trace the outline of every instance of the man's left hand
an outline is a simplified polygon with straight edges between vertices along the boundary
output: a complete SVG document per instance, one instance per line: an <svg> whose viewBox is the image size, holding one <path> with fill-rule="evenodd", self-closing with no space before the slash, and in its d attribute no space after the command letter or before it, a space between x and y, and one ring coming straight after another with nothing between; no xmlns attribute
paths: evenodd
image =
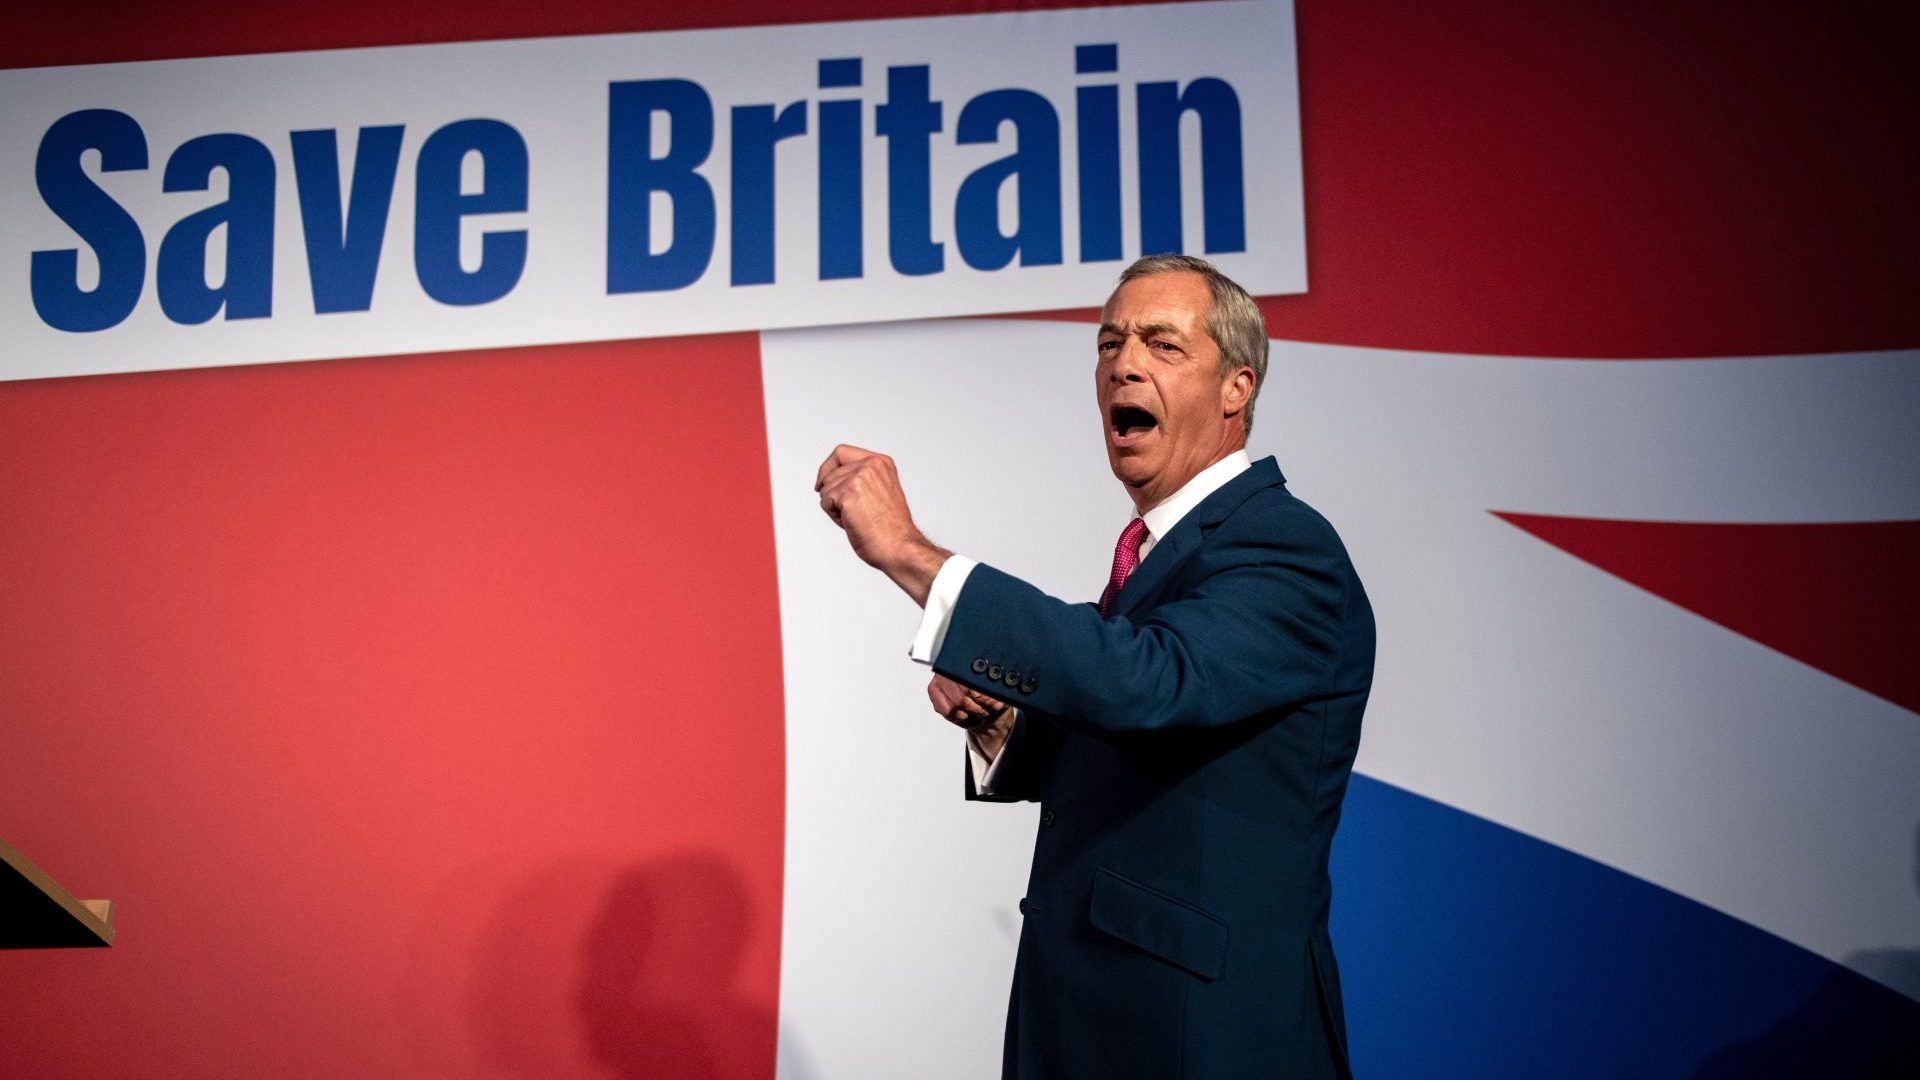
<svg viewBox="0 0 1920 1080"><path fill-rule="evenodd" d="M935 711L950 722L966 730L974 747L988 762L992 762L1006 742L1012 727L1015 710L1003 701L965 686L937 673L929 682L928 692Z"/></svg>
<svg viewBox="0 0 1920 1080"><path fill-rule="evenodd" d="M923 607L934 577L951 553L932 544L915 526L891 457L845 444L836 447L819 468L815 486L823 511L845 531L857 557L883 572Z"/></svg>

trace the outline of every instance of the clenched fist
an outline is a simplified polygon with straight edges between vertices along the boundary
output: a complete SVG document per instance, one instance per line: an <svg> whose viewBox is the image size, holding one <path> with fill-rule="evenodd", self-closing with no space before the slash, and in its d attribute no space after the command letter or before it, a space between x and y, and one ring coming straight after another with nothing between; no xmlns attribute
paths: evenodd
<svg viewBox="0 0 1920 1080"><path fill-rule="evenodd" d="M933 578L951 553L932 544L915 526L892 459L885 455L843 444L835 448L818 469L815 488L823 511L845 531L856 556L883 572L923 607Z"/></svg>

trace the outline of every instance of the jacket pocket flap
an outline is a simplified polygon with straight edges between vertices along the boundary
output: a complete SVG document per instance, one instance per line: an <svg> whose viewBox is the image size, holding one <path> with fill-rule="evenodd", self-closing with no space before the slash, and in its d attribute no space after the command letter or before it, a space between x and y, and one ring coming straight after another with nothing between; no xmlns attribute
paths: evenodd
<svg viewBox="0 0 1920 1080"><path fill-rule="evenodd" d="M1101 867L1094 874L1088 918L1095 927L1209 982L1219 976L1225 962L1228 928L1225 923L1202 910Z"/></svg>

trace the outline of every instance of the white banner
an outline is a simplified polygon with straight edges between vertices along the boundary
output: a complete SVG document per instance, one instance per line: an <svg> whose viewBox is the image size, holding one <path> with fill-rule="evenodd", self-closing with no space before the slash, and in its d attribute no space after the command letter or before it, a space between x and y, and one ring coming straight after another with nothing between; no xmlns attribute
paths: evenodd
<svg viewBox="0 0 1920 1080"><path fill-rule="evenodd" d="M1150 250L1201 253L1260 295L1305 289L1295 51L1290 3L1247 1L281 54L0 72L0 211L10 252L0 259L1 378L23 378L1081 307L1106 293L1124 261Z"/></svg>

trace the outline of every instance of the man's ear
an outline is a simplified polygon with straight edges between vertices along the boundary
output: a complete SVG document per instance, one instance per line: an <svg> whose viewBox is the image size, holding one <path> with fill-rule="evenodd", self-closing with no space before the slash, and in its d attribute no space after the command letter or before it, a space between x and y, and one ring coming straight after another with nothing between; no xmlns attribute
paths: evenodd
<svg viewBox="0 0 1920 1080"><path fill-rule="evenodd" d="M1235 371L1222 385L1222 408L1224 416L1232 416L1243 412L1251 400L1256 388L1255 374L1251 368L1243 366Z"/></svg>

